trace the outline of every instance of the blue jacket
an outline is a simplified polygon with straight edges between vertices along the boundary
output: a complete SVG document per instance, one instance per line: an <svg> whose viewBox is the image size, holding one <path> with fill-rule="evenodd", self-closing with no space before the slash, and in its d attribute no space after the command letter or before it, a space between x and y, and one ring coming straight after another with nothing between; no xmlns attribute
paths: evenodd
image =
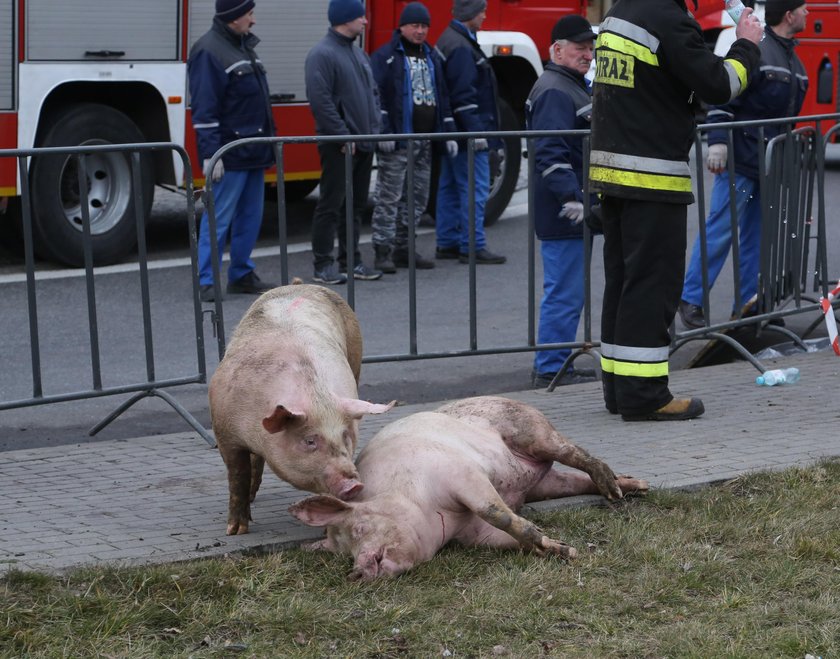
<svg viewBox="0 0 840 659"><path fill-rule="evenodd" d="M413 133L413 103L409 65L401 38L400 30L396 30L390 42L377 49L371 56L371 63L373 74L379 89L382 133L403 134ZM439 54L424 43L423 48L435 91L436 115L435 132L454 132L455 124L451 114L448 91L444 81L443 64ZM397 147L404 148L404 144L400 143ZM434 144L441 145L441 141Z"/></svg>
<svg viewBox="0 0 840 659"><path fill-rule="evenodd" d="M746 91L730 103L712 108L708 113L706 121L710 124L723 122L756 120L796 116L800 112L808 86L808 78L802 63L794 51L797 41L778 36L769 26L765 28L766 37L758 44L761 51L760 67L752 74ZM764 154L764 145L759 152L759 128L739 128L733 130L735 172L757 181L759 175L758 158ZM727 143L727 131L722 128L708 132L708 144ZM765 126L764 133L765 143L785 130L785 125Z"/></svg>
<svg viewBox="0 0 840 659"><path fill-rule="evenodd" d="M536 171L534 209L536 235L542 240L581 238L583 233L582 223L575 225L569 218L559 216L563 204L569 201L583 202L583 162L582 139L578 137L555 136L535 139L528 153L533 153ZM532 89L526 102L526 125L529 130L566 130L589 129L592 109L590 85L584 76L569 68L549 63Z"/></svg>
<svg viewBox="0 0 840 659"><path fill-rule="evenodd" d="M220 20L214 18L212 26L192 47L187 62L193 126L196 132L198 153L202 160L210 158L223 145L241 138L274 136L275 132L271 111L269 89L264 67L253 50L260 40L254 35L237 35ZM274 165L273 149L267 144L257 144L231 150L223 156L224 167L228 170L262 169Z"/></svg>
<svg viewBox="0 0 840 659"><path fill-rule="evenodd" d="M449 93L453 116L458 132L486 132L499 130L499 113L497 105L497 82L491 65L482 51L475 37L460 21L453 20L440 37L435 48L443 59L445 80ZM500 140L494 140L494 148L499 148L501 144Z"/></svg>
<svg viewBox="0 0 840 659"><path fill-rule="evenodd" d="M377 88L367 54L354 44L355 40L342 35L331 28L323 38L309 51L305 63L306 92L315 121L317 135L360 135L380 134L380 112ZM373 151L373 143L362 143L358 145L361 150Z"/></svg>

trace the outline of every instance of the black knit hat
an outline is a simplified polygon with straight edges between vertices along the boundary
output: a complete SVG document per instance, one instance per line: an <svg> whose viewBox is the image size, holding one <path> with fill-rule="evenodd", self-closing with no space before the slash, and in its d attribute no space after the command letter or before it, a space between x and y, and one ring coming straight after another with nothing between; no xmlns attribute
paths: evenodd
<svg viewBox="0 0 840 659"><path fill-rule="evenodd" d="M429 26L431 22L430 13L423 3L414 1L406 5L401 14L399 21L399 26L410 24L421 24Z"/></svg>
<svg viewBox="0 0 840 659"><path fill-rule="evenodd" d="M342 25L353 21L365 15L365 8L360 0L330 0L328 7L328 19L331 26Z"/></svg>
<svg viewBox="0 0 840 659"><path fill-rule="evenodd" d="M766 24L771 26L778 25L782 20L787 11L793 11L805 4L805 0L766 0L765 9L765 20Z"/></svg>
<svg viewBox="0 0 840 659"><path fill-rule="evenodd" d="M559 40L566 40L576 42L580 42L595 39L595 35L589 22L583 16L572 14L560 19L554 26L551 33L551 42L553 43Z"/></svg>
<svg viewBox="0 0 840 659"><path fill-rule="evenodd" d="M229 23L236 20L253 9L256 6L254 0L215 0L216 17L226 23Z"/></svg>

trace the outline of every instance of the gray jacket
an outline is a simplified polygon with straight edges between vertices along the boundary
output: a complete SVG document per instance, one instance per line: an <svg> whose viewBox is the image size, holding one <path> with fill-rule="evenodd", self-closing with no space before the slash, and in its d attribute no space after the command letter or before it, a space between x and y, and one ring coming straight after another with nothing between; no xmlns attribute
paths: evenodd
<svg viewBox="0 0 840 659"><path fill-rule="evenodd" d="M367 54L354 44L355 40L344 36L332 29L308 52L305 64L306 92L315 121L317 135L359 135L380 133L380 107L377 88ZM373 150L374 144L361 142L358 147L363 150Z"/></svg>

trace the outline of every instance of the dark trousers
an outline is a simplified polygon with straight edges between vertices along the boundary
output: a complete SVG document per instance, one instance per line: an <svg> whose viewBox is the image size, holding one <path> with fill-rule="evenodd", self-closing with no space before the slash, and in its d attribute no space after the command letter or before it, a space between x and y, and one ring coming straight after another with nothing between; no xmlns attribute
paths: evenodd
<svg viewBox="0 0 840 659"><path fill-rule="evenodd" d="M669 403L673 398L668 388L668 352L671 339L670 330L680 298L685 266L687 205L604 197L602 204L604 235L605 290L604 294L601 327L603 381L605 404L610 411L628 415L647 414Z"/></svg>
<svg viewBox="0 0 840 659"><path fill-rule="evenodd" d="M320 270L333 262L333 252L336 234L338 233L339 246L338 263L345 264L347 259L346 230L346 216L345 155L341 150L343 145L336 143L318 144L322 170L319 197L314 214L312 228L312 247L315 271ZM361 263L361 255L358 246L360 228L367 203L372 168L373 152L356 150L352 158L352 200L354 264Z"/></svg>

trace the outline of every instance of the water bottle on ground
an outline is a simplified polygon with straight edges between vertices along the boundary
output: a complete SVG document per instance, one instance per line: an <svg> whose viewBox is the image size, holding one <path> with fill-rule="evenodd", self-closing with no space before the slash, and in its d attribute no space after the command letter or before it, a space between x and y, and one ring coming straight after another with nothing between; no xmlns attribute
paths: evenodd
<svg viewBox="0 0 840 659"><path fill-rule="evenodd" d="M800 378L800 374L798 369L794 367L769 370L756 377L756 381L757 385L772 386L779 384L786 384L798 382Z"/></svg>

